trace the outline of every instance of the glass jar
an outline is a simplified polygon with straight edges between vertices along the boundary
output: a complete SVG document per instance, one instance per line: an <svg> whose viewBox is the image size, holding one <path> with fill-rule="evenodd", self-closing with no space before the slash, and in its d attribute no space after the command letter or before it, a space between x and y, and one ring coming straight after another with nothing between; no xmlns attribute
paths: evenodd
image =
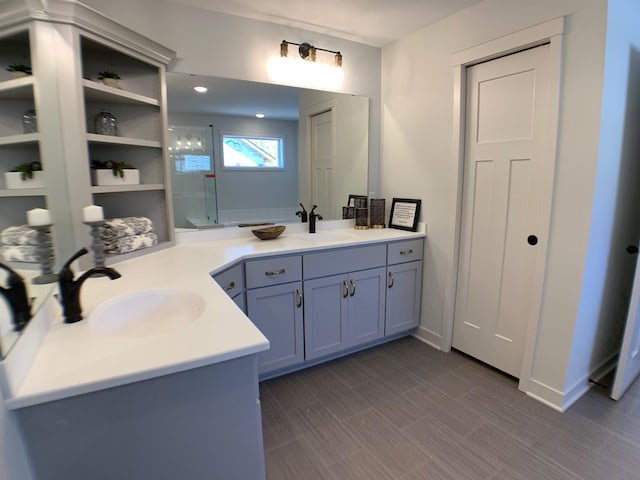
<svg viewBox="0 0 640 480"><path fill-rule="evenodd" d="M110 112L102 111L95 116L95 133L103 135L116 136L117 134L117 119Z"/></svg>
<svg viewBox="0 0 640 480"><path fill-rule="evenodd" d="M37 124L37 117L35 108L24 111L23 115L22 120L24 132L26 134L33 133L37 133L38 129Z"/></svg>

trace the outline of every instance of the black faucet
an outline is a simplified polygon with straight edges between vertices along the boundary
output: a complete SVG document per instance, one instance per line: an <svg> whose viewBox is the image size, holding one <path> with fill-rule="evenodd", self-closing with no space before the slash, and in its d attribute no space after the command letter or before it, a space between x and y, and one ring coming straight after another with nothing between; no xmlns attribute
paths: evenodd
<svg viewBox="0 0 640 480"><path fill-rule="evenodd" d="M74 280L74 272L70 269L70 264L83 255L88 253L87 248L82 248L65 263L58 275L58 282L65 323L74 323L82 320L82 310L80 302L80 293L81 287L84 281L93 276L106 276L113 280L122 277L117 271L108 267L96 267L89 270L84 273L76 280Z"/></svg>
<svg viewBox="0 0 640 480"><path fill-rule="evenodd" d="M309 214L309 233L316 233L316 222L317 220L321 220L324 218L319 214L315 214L315 210L317 207L317 205L313 205L313 206L310 213Z"/></svg>
<svg viewBox="0 0 640 480"><path fill-rule="evenodd" d="M306 223L308 215L306 210L302 203L299 203L301 210L295 212L296 216L302 217L301 218L301 223Z"/></svg>
<svg viewBox="0 0 640 480"><path fill-rule="evenodd" d="M27 324L32 317L31 313L30 304L25 284L23 279L20 275L5 264L0 263L0 267L8 272L7 284L7 288L0 287L0 291L9 305L12 315L12 320L15 331L21 331Z"/></svg>

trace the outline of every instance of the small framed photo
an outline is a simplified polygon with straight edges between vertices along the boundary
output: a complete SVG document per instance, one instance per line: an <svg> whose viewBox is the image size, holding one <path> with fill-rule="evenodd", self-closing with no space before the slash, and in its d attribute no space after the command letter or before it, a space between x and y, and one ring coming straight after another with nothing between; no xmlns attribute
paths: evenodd
<svg viewBox="0 0 640 480"><path fill-rule="evenodd" d="M421 203L421 199L415 199L393 198L391 208L389 227L392 228L416 232L417 228Z"/></svg>
<svg viewBox="0 0 640 480"><path fill-rule="evenodd" d="M351 207L360 208L367 208L368 198L368 196L364 195L360 195L350 194L349 193L347 206Z"/></svg>

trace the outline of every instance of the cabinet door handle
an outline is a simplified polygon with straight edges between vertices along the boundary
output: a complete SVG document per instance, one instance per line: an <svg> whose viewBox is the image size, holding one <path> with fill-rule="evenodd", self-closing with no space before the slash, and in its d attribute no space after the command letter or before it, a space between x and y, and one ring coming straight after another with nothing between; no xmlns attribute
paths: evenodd
<svg viewBox="0 0 640 480"><path fill-rule="evenodd" d="M356 289L355 280L351 279L350 282L351 287L350 288L350 296L352 297L355 295L356 291Z"/></svg>
<svg viewBox="0 0 640 480"><path fill-rule="evenodd" d="M389 278L388 284L388 288L392 288L394 284L394 276L392 272L388 272L388 280Z"/></svg>
<svg viewBox="0 0 640 480"><path fill-rule="evenodd" d="M302 294L300 289L298 288L297 287L295 292L296 298L296 307L299 308L302 306Z"/></svg>
<svg viewBox="0 0 640 480"><path fill-rule="evenodd" d="M403 255L408 255L413 253L413 249L408 249L410 250L404 250L400 251L400 254Z"/></svg>
<svg viewBox="0 0 640 480"><path fill-rule="evenodd" d="M227 286L223 287L224 291L229 291L235 288L236 286L235 282L231 281Z"/></svg>
<svg viewBox="0 0 640 480"><path fill-rule="evenodd" d="M285 268L281 268L280 270L274 271L267 271L266 270L265 275L270 276L274 276L282 274L286 273L285 272Z"/></svg>
<svg viewBox="0 0 640 480"><path fill-rule="evenodd" d="M343 280L342 284L343 286L343 292L342 294L343 298L347 298L349 294L349 289L348 285L347 280Z"/></svg>

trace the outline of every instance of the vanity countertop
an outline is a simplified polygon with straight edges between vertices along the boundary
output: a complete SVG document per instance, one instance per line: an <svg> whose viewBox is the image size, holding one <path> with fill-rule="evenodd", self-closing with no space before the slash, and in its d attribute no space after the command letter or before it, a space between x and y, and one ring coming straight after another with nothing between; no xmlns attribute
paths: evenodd
<svg viewBox="0 0 640 480"><path fill-rule="evenodd" d="M234 238L220 238L219 232L201 231L180 236L176 246L112 265L123 277L113 282L106 278L90 278L82 288L83 321L73 324L64 324L60 312L53 318L25 377L11 397L6 399L6 407L16 409L196 368L260 352L269 348L269 342L210 276L239 261L262 256L305 252L322 249L424 237L424 231L412 232L390 229L356 231L351 228L340 228L343 222L325 222L328 227L314 235L305 233L300 225L288 226L284 234L276 240L262 241L252 236L249 230L244 230L241 236L225 234ZM205 301L203 313L187 326L148 336L105 336L94 332L86 319L101 302L122 294L152 288L173 288L199 294ZM330 223L334 223L338 228L328 229Z"/></svg>

